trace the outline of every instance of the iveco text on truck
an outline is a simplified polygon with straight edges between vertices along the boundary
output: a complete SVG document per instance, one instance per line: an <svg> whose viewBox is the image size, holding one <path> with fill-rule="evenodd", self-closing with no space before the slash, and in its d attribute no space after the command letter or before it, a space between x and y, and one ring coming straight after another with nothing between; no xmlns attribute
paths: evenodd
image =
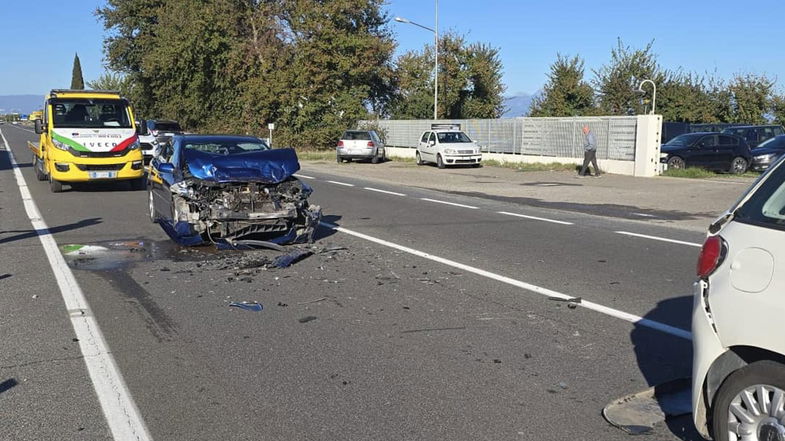
<svg viewBox="0 0 785 441"><path fill-rule="evenodd" d="M52 192L61 192L65 183L85 183L103 181L130 180L132 188L140 190L145 188L143 160L131 107L128 101L115 91L59 90L50 91L46 98L42 119L35 120L35 132L40 135L39 143L27 143L33 152L33 165L37 178L42 181L48 180Z"/></svg>

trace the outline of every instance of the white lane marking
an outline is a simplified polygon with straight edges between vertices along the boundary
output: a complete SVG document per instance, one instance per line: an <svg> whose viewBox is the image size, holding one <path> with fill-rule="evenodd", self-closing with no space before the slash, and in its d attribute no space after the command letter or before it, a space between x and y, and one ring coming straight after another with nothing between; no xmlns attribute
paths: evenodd
<svg viewBox="0 0 785 441"><path fill-rule="evenodd" d="M338 185L350 187L354 187L355 185L353 184L336 181L328 180L326 182Z"/></svg>
<svg viewBox="0 0 785 441"><path fill-rule="evenodd" d="M656 216L649 214L643 213L639 213L635 212L637 213L631 213L636 216L652 218L656 217Z"/></svg>
<svg viewBox="0 0 785 441"><path fill-rule="evenodd" d="M317 178L314 177L308 176L300 174L294 174L295 177L309 179L313 180Z"/></svg>
<svg viewBox="0 0 785 441"><path fill-rule="evenodd" d="M428 198L420 198L420 200L437 203L465 208L474 209L478 209L478 207L456 203L439 200L432 199Z"/></svg>
<svg viewBox="0 0 785 441"><path fill-rule="evenodd" d="M127 387L83 292L59 250L29 191L25 180L4 135L0 129L0 136L8 153L27 215L41 242L55 276L79 344L88 371L105 417L114 439L143 441L152 439L137 407Z"/></svg>
<svg viewBox="0 0 785 441"><path fill-rule="evenodd" d="M615 233L630 236L660 241L678 244L684 245L701 248L702 246L701 244L697 243L683 241L653 236L635 233L623 231L615 231Z"/></svg>
<svg viewBox="0 0 785 441"><path fill-rule="evenodd" d="M319 222L322 226L375 243L449 266L530 291L545 297L553 297L565 300L573 299L575 297L565 294L474 267L404 246L325 222ZM688 340L692 339L691 333L686 330L595 303L590 301L583 300L575 305L635 324L653 329Z"/></svg>
<svg viewBox="0 0 785 441"><path fill-rule="evenodd" d="M572 222L562 221L544 218L533 216L526 215L507 212L500 211L496 213L500 214L535 220L543 221L548 222L565 225L574 225Z"/></svg>
<svg viewBox="0 0 785 441"><path fill-rule="evenodd" d="M365 190L367 190L381 193L405 197L406 195L402 193L395 192L384 190L368 187L364 187Z"/></svg>

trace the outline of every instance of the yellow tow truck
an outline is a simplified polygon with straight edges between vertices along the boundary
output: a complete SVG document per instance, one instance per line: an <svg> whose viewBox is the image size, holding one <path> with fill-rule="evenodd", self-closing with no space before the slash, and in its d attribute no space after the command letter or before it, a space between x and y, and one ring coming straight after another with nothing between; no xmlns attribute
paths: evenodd
<svg viewBox="0 0 785 441"><path fill-rule="evenodd" d="M133 114L130 103L116 91L74 90L54 89L46 96L42 118L34 120L35 132L40 135L39 143L27 142L33 153L33 167L38 180L49 181L51 191L56 193L63 191L63 184L130 180L133 190L142 190L146 188L143 160Z"/></svg>

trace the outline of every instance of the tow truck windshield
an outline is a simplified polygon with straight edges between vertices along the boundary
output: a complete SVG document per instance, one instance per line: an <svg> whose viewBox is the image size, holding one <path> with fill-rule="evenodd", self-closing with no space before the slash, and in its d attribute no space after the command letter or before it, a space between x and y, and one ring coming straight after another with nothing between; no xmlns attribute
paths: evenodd
<svg viewBox="0 0 785 441"><path fill-rule="evenodd" d="M133 128L127 111L128 105L127 101L115 99L54 99L50 101L54 127L59 128Z"/></svg>

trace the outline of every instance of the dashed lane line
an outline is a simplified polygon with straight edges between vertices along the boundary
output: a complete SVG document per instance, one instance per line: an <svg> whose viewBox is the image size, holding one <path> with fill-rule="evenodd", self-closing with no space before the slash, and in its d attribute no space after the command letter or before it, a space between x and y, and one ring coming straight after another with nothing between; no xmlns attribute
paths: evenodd
<svg viewBox="0 0 785 441"><path fill-rule="evenodd" d="M533 216L526 215L515 213L501 211L496 213L511 216L528 219L542 221L547 222L564 225L575 225L571 222L563 221L545 218Z"/></svg>
<svg viewBox="0 0 785 441"><path fill-rule="evenodd" d="M338 185L350 187L355 187L355 185L353 184L336 181L328 180L326 182Z"/></svg>
<svg viewBox="0 0 785 441"><path fill-rule="evenodd" d="M371 236L326 222L319 222L324 227L410 254L497 281L526 290L539 295L550 298L556 298L568 301L575 297L566 294L545 288L451 260ZM575 305L641 326L656 330L667 334L688 340L693 338L689 331L602 305L591 301L583 300Z"/></svg>
<svg viewBox="0 0 785 441"><path fill-rule="evenodd" d="M437 203L448 205L465 208L472 209L479 209L478 207L474 206L456 203L445 201L427 198L419 198L420 200Z"/></svg>
<svg viewBox="0 0 785 441"><path fill-rule="evenodd" d="M316 179L315 177L299 174L294 174L295 177L308 179L312 180Z"/></svg>
<svg viewBox="0 0 785 441"><path fill-rule="evenodd" d="M82 354L105 418L115 440L127 440L146 441L152 439L104 337L86 299L73 274L59 250L56 242L41 215L30 193L25 180L4 135L0 129L0 136L8 154L27 215L41 242L57 282L74 330Z"/></svg>
<svg viewBox="0 0 785 441"><path fill-rule="evenodd" d="M703 246L698 243L682 241L673 239L666 238L635 233L624 231L615 231L615 233L635 237L642 238L683 245L701 248Z"/></svg>
<svg viewBox="0 0 785 441"><path fill-rule="evenodd" d="M368 187L364 187L365 191L366 190L387 194L404 197L407 195L405 194L391 191L379 189Z"/></svg>

